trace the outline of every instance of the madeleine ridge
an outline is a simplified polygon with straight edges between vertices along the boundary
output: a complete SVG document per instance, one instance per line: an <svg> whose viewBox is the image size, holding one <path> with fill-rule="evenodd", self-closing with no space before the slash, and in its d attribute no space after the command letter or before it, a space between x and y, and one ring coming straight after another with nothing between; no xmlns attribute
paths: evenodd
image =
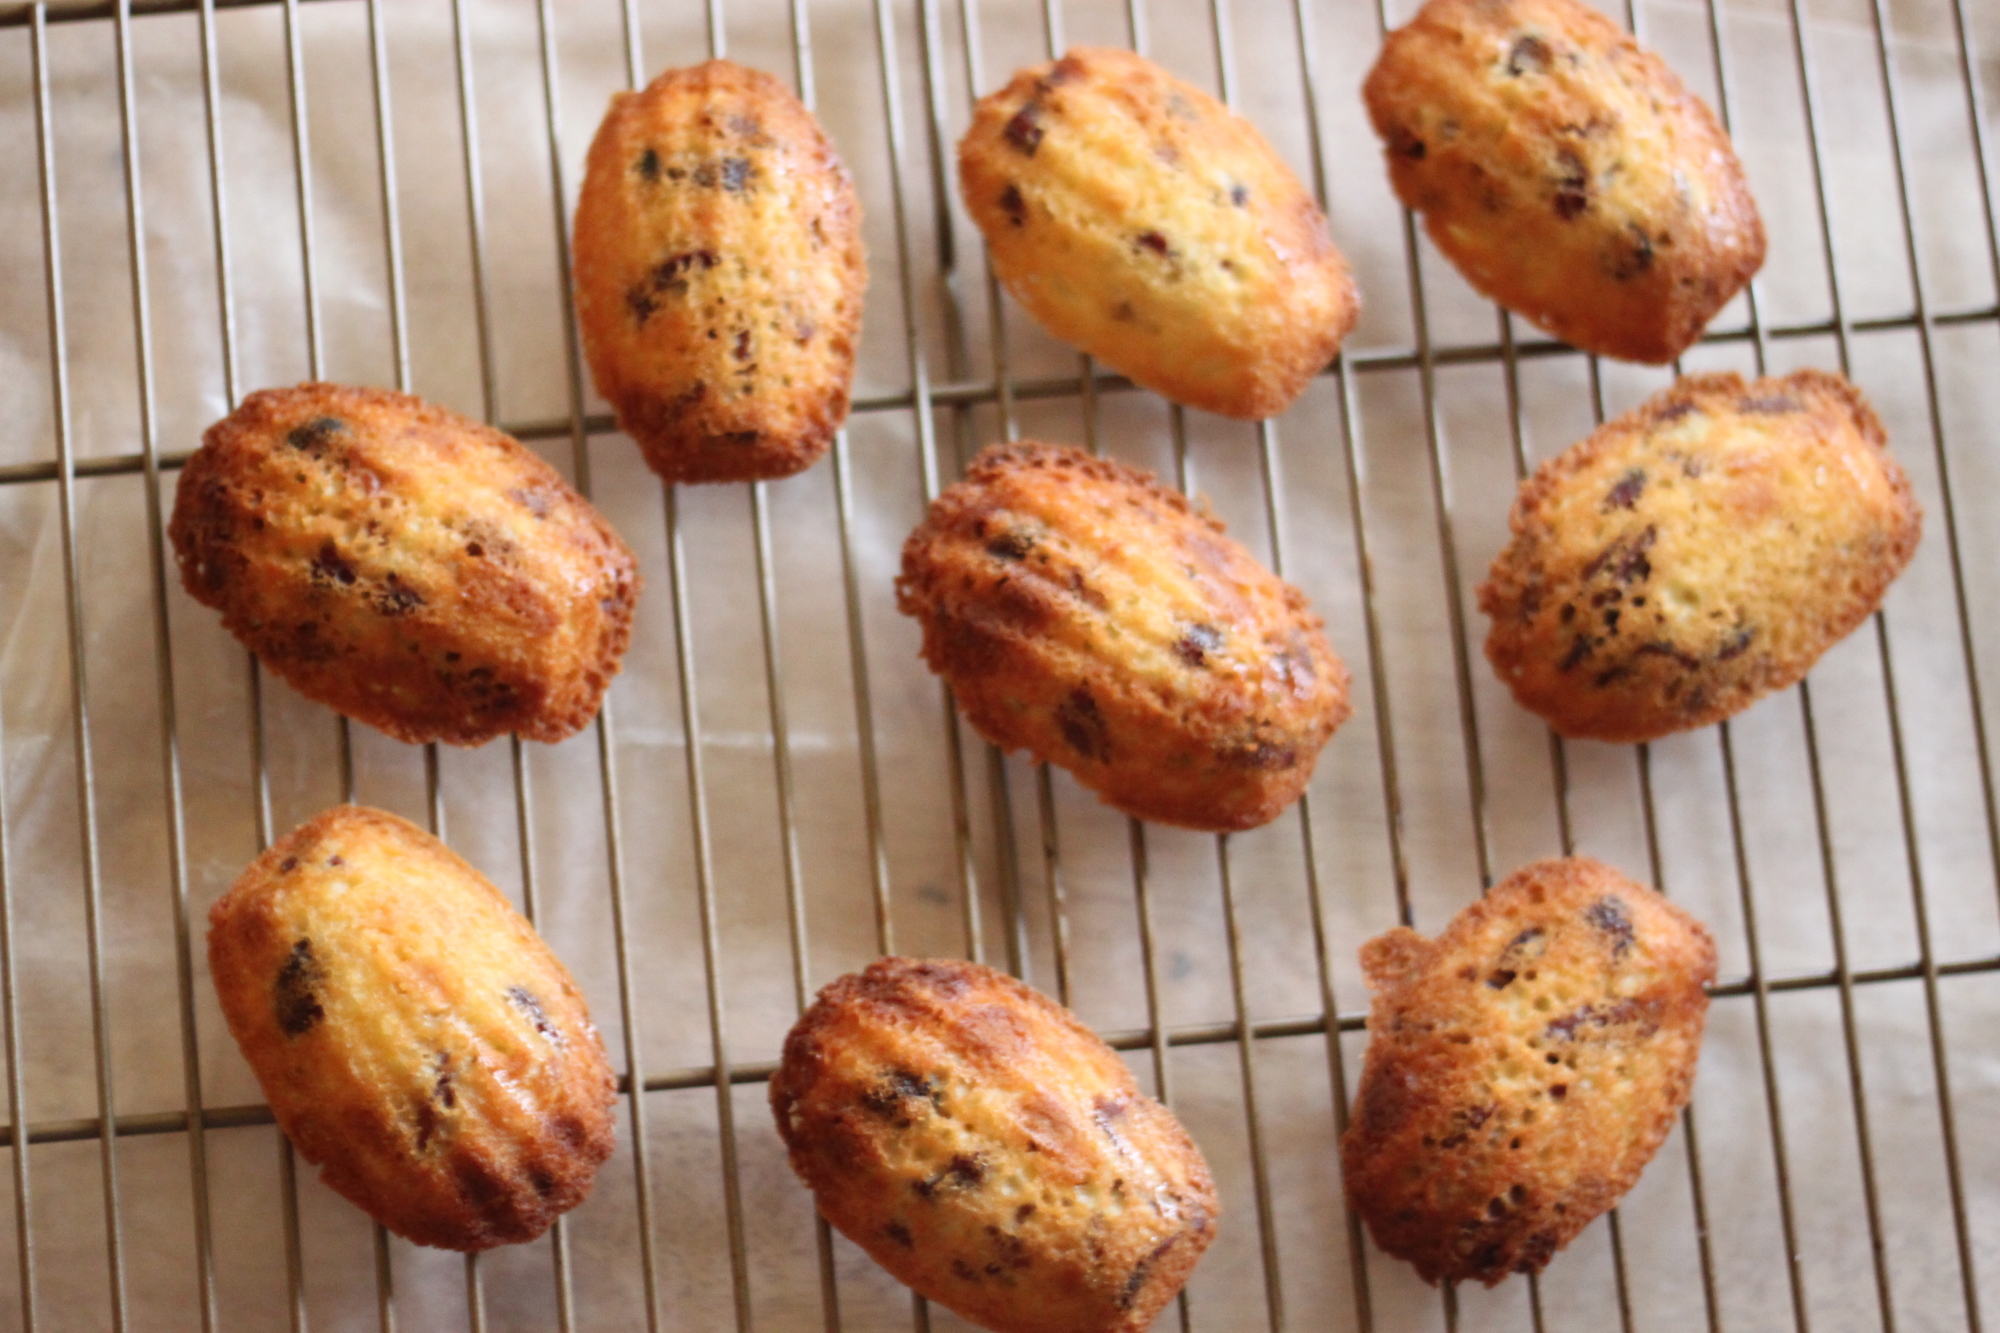
<svg viewBox="0 0 2000 1333"><path fill-rule="evenodd" d="M588 1195L596 1172L614 1148L616 1081L574 980L530 926L480 874L432 836L396 816L363 807L330 809L276 842L210 910L209 961L222 1011L283 1132L328 1185L393 1231L417 1243L468 1252L532 1240Z"/></svg>
<svg viewBox="0 0 2000 1333"><path fill-rule="evenodd" d="M1522 485L1510 518L1512 537L1479 592L1480 608L1492 619L1485 653L1518 702L1567 736L1636 743L1720 720L1801 679L1822 654L1866 619L1910 560L1921 536L1922 514L1874 412L1856 387L1827 372L1803 371L1747 383L1734 374L1689 376L1545 463Z"/></svg>
<svg viewBox="0 0 2000 1333"><path fill-rule="evenodd" d="M186 592L222 615L225 627L299 693L404 741L476 745L510 732L536 741L561 741L593 720L625 651L641 582L634 557L607 521L536 454L499 431L400 392L317 383L255 392L210 429L181 472L169 530Z"/></svg>
<svg viewBox="0 0 2000 1333"><path fill-rule="evenodd" d="M1535 862L1512 874L1454 917L1433 941L1400 926L1362 947L1363 970L1372 995L1364 1070L1341 1152L1348 1195L1380 1248L1411 1263L1429 1283L1480 1280L1491 1287L1510 1273L1534 1273L1631 1188L1668 1135L1691 1095L1715 965L1714 945L1702 924L1655 892L1587 857Z"/></svg>
<svg viewBox="0 0 2000 1333"><path fill-rule="evenodd" d="M594 382L655 472L672 482L722 482L777 478L798 472L821 458L847 414L867 276L857 195L831 140L788 88L769 75L722 59L663 73L642 91L617 93L592 143L575 215L574 246L579 326Z"/></svg>
<svg viewBox="0 0 2000 1333"><path fill-rule="evenodd" d="M1763 264L1765 230L1732 145L1710 109L1689 91L1666 63L1581 0L1428 0L1412 22L1389 35L1363 89L1399 200L1422 215L1429 236L1473 287L1577 348L1627 360L1663 364L1679 356Z"/></svg>
<svg viewBox="0 0 2000 1333"><path fill-rule="evenodd" d="M1062 1006L1004 974L974 963L885 958L826 987L789 1035L769 1096L794 1169L814 1194L825 1219L916 1292L997 1333L1141 1333L1181 1288L1213 1236L1220 1207L1203 1156L1171 1112L1142 1093L1120 1057Z"/></svg>
<svg viewBox="0 0 2000 1333"><path fill-rule="evenodd" d="M1065 767L1109 804L1134 816L1209 831L1242 830L1272 821L1305 790L1320 751L1348 713L1347 674L1302 594L1263 567L1209 513L1140 471L1069 448L1024 442L990 447L935 501L904 547L897 606L923 624L923 659L949 683L965 716L986 740Z"/></svg>
<svg viewBox="0 0 2000 1333"><path fill-rule="evenodd" d="M1359 314L1355 285L1316 202L1254 125L1202 91L1128 50L1077 48L1056 62L1022 70L1004 87L981 99L958 151L961 192L968 211L986 238L995 275L1048 331L1175 402L1245 420L1278 415L1332 359Z"/></svg>

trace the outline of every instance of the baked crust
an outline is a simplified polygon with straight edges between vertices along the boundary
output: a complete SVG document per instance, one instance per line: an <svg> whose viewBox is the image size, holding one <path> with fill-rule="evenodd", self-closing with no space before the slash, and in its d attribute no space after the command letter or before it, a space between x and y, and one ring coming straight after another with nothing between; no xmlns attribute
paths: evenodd
<svg viewBox="0 0 2000 1333"><path fill-rule="evenodd" d="M1361 961L1372 996L1365 1068L1341 1152L1349 1197L1380 1248L1411 1263L1428 1282L1479 1280L1491 1286L1512 1272L1533 1273L1629 1189L1668 1135L1691 1093L1715 963L1714 945L1702 924L1656 893L1594 860L1578 857L1534 863L1514 873L1452 919L1434 942L1400 927L1365 944Z"/></svg>
<svg viewBox="0 0 2000 1333"><path fill-rule="evenodd" d="M499 431L399 392L311 383L253 393L209 431L182 471L169 530L184 587L272 670L302 694L407 742L477 745L507 732L550 743L575 733L594 717L623 657L641 581L633 556L606 520L533 452Z"/></svg>
<svg viewBox="0 0 2000 1333"><path fill-rule="evenodd" d="M1881 424L1860 391L1837 375L1809 370L1747 384L1736 374L1691 375L1543 465L1523 484L1510 517L1512 538L1479 591L1480 606L1491 619L1486 655L1518 701L1567 736L1638 742L1721 720L1802 678L1823 652L1867 619L1913 555L1921 534L1922 512L1887 445Z"/></svg>
<svg viewBox="0 0 2000 1333"><path fill-rule="evenodd" d="M714 482L777 478L803 470L823 455L847 415L866 276L859 203L846 169L816 119L782 83L767 74L721 59L663 73L640 93L616 93L590 149L574 227L576 297L584 348L595 383L654 471L671 482Z"/></svg>
<svg viewBox="0 0 2000 1333"><path fill-rule="evenodd" d="M1139 1333L1181 1288L1213 1235L1220 1204L1200 1152L1170 1111L1140 1092L1123 1060L1065 1009L1014 979L975 963L885 958L826 987L789 1035L771 1090L772 1109L795 1171L814 1193L826 1220L915 1291L998 1333Z"/></svg>
<svg viewBox="0 0 2000 1333"><path fill-rule="evenodd" d="M1353 279L1314 200L1254 126L1206 94L1129 51L1077 47L1058 61L1021 71L1002 89L980 100L958 151L961 188L967 210L985 235L998 279L1050 332L1170 400L1247 420L1277 415L1331 359L1359 314Z"/></svg>
<svg viewBox="0 0 2000 1333"><path fill-rule="evenodd" d="M329 1186L395 1232L417 1243L468 1252L533 1239L588 1195L596 1170L614 1149L616 1085L598 1034L573 979L530 926L477 871L417 826L380 810L340 805L283 837L253 863L210 912L209 962L223 1012L284 1133Z"/></svg>
<svg viewBox="0 0 2000 1333"><path fill-rule="evenodd" d="M1136 817L1212 831L1244 830L1271 821L1304 790L1321 749L1348 713L1347 674L1302 594L1265 569L1209 513L1140 471L1064 447L1025 441L985 449L959 483L942 492L904 546L898 608L923 623L923 659L950 684L967 719L988 741L1067 768L1106 802Z"/></svg>
<svg viewBox="0 0 2000 1333"><path fill-rule="evenodd" d="M1577 348L1632 361L1666 364L1679 355L1762 265L1766 235L1733 146L1711 112L1661 60L1580 0L1429 0L1410 24L1391 33L1363 89L1400 200L1421 215L1433 241L1475 288Z"/></svg>

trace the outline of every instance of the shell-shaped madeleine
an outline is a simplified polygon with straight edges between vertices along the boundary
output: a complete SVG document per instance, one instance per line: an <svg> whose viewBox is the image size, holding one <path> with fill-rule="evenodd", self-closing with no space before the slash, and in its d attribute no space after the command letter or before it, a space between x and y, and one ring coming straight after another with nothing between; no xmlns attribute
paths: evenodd
<svg viewBox="0 0 2000 1333"><path fill-rule="evenodd" d="M344 805L324 812L271 846L210 910L209 962L224 1016L285 1134L331 1187L398 1234L419 1243L469 1252L533 1239L587 1196L596 1170L614 1149L616 1085L599 1038L572 978L530 926L480 874L429 834L387 812Z"/></svg>
<svg viewBox="0 0 2000 1333"><path fill-rule="evenodd" d="M781 477L805 469L824 453L847 414L866 272L856 193L835 149L810 112L775 78L724 59L665 72L639 93L617 93L591 147L574 226L576 295L582 338L594 381L654 470L672 482L715 482Z"/></svg>
<svg viewBox="0 0 2000 1333"><path fill-rule="evenodd" d="M1008 85L981 100L959 148L960 183L968 211L986 238L1001 283L1052 333L1176 402L1238 418L1276 416L1329 361L1358 316L1357 296L1348 270L1313 199L1255 127L1210 96L1129 51L1078 48L1054 63L1020 71Z"/></svg>
<svg viewBox="0 0 2000 1333"><path fill-rule="evenodd" d="M1921 534L1921 511L1870 407L1851 383L1821 371L1746 382L1732 373L1688 377L1544 464L1523 485L1511 515L1512 538L1480 590L1480 605L1492 620L1485 653L1518 701L1567 736L1638 742L1720 720L1802 677L1822 653L1865 620L1909 561Z"/></svg>
<svg viewBox="0 0 2000 1333"><path fill-rule="evenodd" d="M897 604L923 624L923 658L950 684L965 715L987 740L1066 767L1108 803L1134 816L1215 832L1249 828L1271 821L1304 790L1322 746L1348 714L1347 674L1302 594L1263 567L1208 514L1142 472L1068 448L1026 442L991 447L976 458L963 481L943 491L905 545Z"/></svg>
<svg viewBox="0 0 2000 1333"><path fill-rule="evenodd" d="M886 958L825 988L791 1033L770 1090L773 1111L792 1163L829 1222L915 1291L998 1333L1140 1333L1183 1285L1213 1235L1219 1205L1202 1155L1170 1111L1142 1093L1119 1056L1059 1005L1002 973L972 963Z"/></svg>
<svg viewBox="0 0 2000 1333"><path fill-rule="evenodd" d="M1668 1135L1691 1093L1715 963L1714 944L1701 924L1653 891L1586 857L1538 862L1514 873L1452 919L1434 941L1400 927L1364 945L1361 962L1372 994L1368 1052L1351 1122L1342 1142L1349 1197L1381 1248L1412 1263L1427 1281L1499 1281L1511 1272L1533 1273L1629 1189Z"/></svg>
<svg viewBox="0 0 2000 1333"><path fill-rule="evenodd" d="M592 720L622 659L641 581L632 554L602 516L537 455L501 432L402 393L325 384L255 392L208 432L181 472L170 530L186 592L221 614L227 628L298 692L404 741L478 744L509 731L540 742L561 740Z"/></svg>
<svg viewBox="0 0 2000 1333"><path fill-rule="evenodd" d="M1372 122L1383 139L1394 190L1405 205L1421 213L1429 235L1474 287L1576 347L1632 361L1666 363L1678 356L1762 265L1765 232L1733 147L1711 112L1662 61L1580 0L1429 0L1411 23L1390 35L1363 89Z"/></svg>

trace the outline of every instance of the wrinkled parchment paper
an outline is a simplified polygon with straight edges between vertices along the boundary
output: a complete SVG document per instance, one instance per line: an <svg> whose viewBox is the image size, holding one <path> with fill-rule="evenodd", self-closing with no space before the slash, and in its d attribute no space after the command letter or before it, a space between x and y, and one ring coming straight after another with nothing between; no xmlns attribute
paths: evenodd
<svg viewBox="0 0 2000 1333"><path fill-rule="evenodd" d="M1317 143L1291 0L1072 2L889 3L736 1L720 7L728 53L793 80L804 70L864 197L872 273L855 419L836 459L764 490L771 624L790 784L781 807L752 492L715 486L668 497L609 426L574 442L572 384L555 220L573 199L588 138L612 90L710 53L705 10L691 2L637 4L636 50L614 0L551 0L550 54L530 0L463 4L477 186L469 184L454 8L443 0L379 0L392 175L381 158L368 7L328 0L228 10L213 18L220 180L212 174L199 16L138 17L129 26L136 197L128 200L115 25L53 22L44 38L59 284L47 284L31 31L0 31L0 465L28 478L0 488L0 726L17 1081L40 1145L0 1177L30 1218L31 1263L0 1261L0 1323L19 1324L24 1271L43 1327L190 1328L279 1329L292 1317L284 1148L268 1123L183 1132L191 1103L255 1122L258 1094L212 1003L202 951L205 910L258 848L260 800L279 832L343 796L343 735L332 716L266 677L172 577L142 469L147 446L172 464L243 391L314 376L411 389L518 431L590 489L645 562L637 636L602 729L516 757L506 743L436 757L446 836L535 916L586 989L619 1064L658 1084L563 1238L464 1261L390 1239L298 1168L299 1307L311 1328L443 1328L556 1328L565 1281L576 1328L729 1327L739 1281L756 1327L876 1329L913 1327L909 1296L838 1238L823 1282L809 1200L789 1175L754 1076L721 1101L705 1069L772 1061L799 997L878 951L877 889L899 952L984 955L1056 990L1104 1032L1148 1024L1143 901L1163 1022L1190 1031L1236 1022L1227 902L1234 905L1246 1013L1273 1036L1170 1048L1166 1089L1217 1169L1228 1216L1187 1297L1194 1328L1260 1328L1350 1328L1366 1302L1378 1328L1442 1328L1441 1298L1351 1235L1340 1202L1332 1079L1357 1074L1363 1036L1319 1036L1321 937L1340 1013L1364 1011L1354 949L1398 919L1399 873L1415 925L1433 931L1492 875L1563 848L1565 804L1575 846L1650 878L1647 791L1664 888L1714 925L1731 994L1715 1003L1694 1111L1611 1224L1595 1224L1540 1282L1458 1294L1462 1328L1613 1327L1760 1328L1960 1327L1967 1318L1955 1202L1988 1312L1996 1302L2000 979L1976 973L1924 984L1914 963L1988 960L2000 949L1994 860L1969 690L1969 648L1993 697L2000 504L1994 257L1948 0L1888 0L1895 140L1868 0L1801 0L1819 156L1809 135L1788 4L1717 3L1730 119L1772 236L1756 299L1773 371L1842 357L1882 410L1930 515L1923 549L1875 624L1832 651L1809 681L1815 788L1802 690L1767 700L1730 725L1635 749L1551 742L1486 670L1472 591L1502 539L1516 471L1508 367L1494 354L1442 359L1427 418L1415 298L1436 348L1497 348L1502 324L1425 243L1410 251L1356 94L1379 30L1360 0L1307 0ZM1324 754L1304 815L1228 840L1129 826L1056 772L1049 784L961 731L957 788L946 711L890 591L899 544L924 503L926 450L942 476L1010 426L1175 473L1178 429L1188 478L1245 539L1309 592L1354 673L1356 714ZM942 181L971 100L1056 44L1132 42L1134 16L1150 53L1186 77L1228 91L1309 182L1317 167L1366 299L1352 375L1321 377L1271 437L1113 386L1080 399L1077 357L990 295L975 236ZM1515 323L1520 441L1530 465L1665 384L1667 372L1588 362ZM347 743L357 798L427 820L426 755L355 726ZM1642 3L1639 28L1705 97L1718 95L1706 4ZM1965 0L1985 104L2000 96L2000 13ZM1698 348L1687 367L1755 369L1757 346L1744 337ZM1746 977L1825 979L1843 962L1866 982L1749 994ZM1961 1192L1949 1190L1938 1074L1948 1073ZM295 38L307 190L298 183L287 38ZM699 729L705 844L691 803L686 718ZM1943 486L1948 466L1969 632L1962 636ZM79 468L66 546L58 448ZM91 1125L107 1105L127 1128L106 1154ZM51 360L51 294L62 318L62 398ZM1898 148L1914 225L1914 277L1898 189ZM1003 411L986 392L999 368L1018 386ZM1059 971L1049 848L1066 921ZM137 307L128 202L142 227ZM914 385L946 389L920 419ZM807 948L795 973L792 892ZM1742 299L1715 326L1747 328Z"/></svg>

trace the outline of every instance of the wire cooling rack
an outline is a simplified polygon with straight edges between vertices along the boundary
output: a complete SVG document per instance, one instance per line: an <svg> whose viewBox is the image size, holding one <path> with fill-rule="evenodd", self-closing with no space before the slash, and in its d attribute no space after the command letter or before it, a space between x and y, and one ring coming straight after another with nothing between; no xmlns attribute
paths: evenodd
<svg viewBox="0 0 2000 1333"><path fill-rule="evenodd" d="M1767 270L1688 357L1688 369L1843 368L1874 395L1929 513L1925 546L1885 610L1794 689L1720 727L1638 748L1561 743L1513 707L1480 660L1472 595L1524 470L1667 381L1556 346L1473 296L1392 201L1356 92L1382 32L1411 8L1342 0L481 0L0 5L0 385L10 425L0 436L0 1018L9 1124L0 1319L20 1328L953 1328L814 1219L768 1125L763 1089L785 1028L815 987L881 951L982 956L1072 1003L1188 1122L1216 1169L1228 1216L1167 1328L1975 1328L1993 1304L2000 1187L1995 798L1983 709L2000 553L2000 255L1987 153L2000 17L1984 0L1666 0L1617 10L1730 122L1772 232ZM649 582L631 655L599 723L565 746L421 752L348 727L269 680L177 586L161 534L176 469L206 424L251 388L316 376L401 386L506 425L589 489L639 551ZM578 974L625 1078L620 1147L589 1202L541 1242L466 1260L389 1238L298 1169L220 1024L202 963L202 911L273 834L343 797L425 818L516 898ZM1310 594L1354 673L1355 708L1301 805L1265 830L1220 840L1125 822L1052 773L997 754L957 723L889 592L901 535L979 444L1018 433L1091 445L1203 490L1240 536ZM1516 863L1575 847L1658 884L1713 924L1724 962L1694 1107L1637 1189L1535 1281L1437 1294L1373 1250L1342 1206L1335 1148L1364 1035L1355 946L1398 920L1430 930ZM566 220L587 141L610 91L721 51L794 80L842 147L864 196L873 273L853 422L819 468L774 485L662 490L587 390L571 315ZM1071 42L1134 45L1252 115L1325 202L1368 304L1346 352L1283 419L1251 427L1174 410L1053 343L998 297L949 180L972 98Z"/></svg>

